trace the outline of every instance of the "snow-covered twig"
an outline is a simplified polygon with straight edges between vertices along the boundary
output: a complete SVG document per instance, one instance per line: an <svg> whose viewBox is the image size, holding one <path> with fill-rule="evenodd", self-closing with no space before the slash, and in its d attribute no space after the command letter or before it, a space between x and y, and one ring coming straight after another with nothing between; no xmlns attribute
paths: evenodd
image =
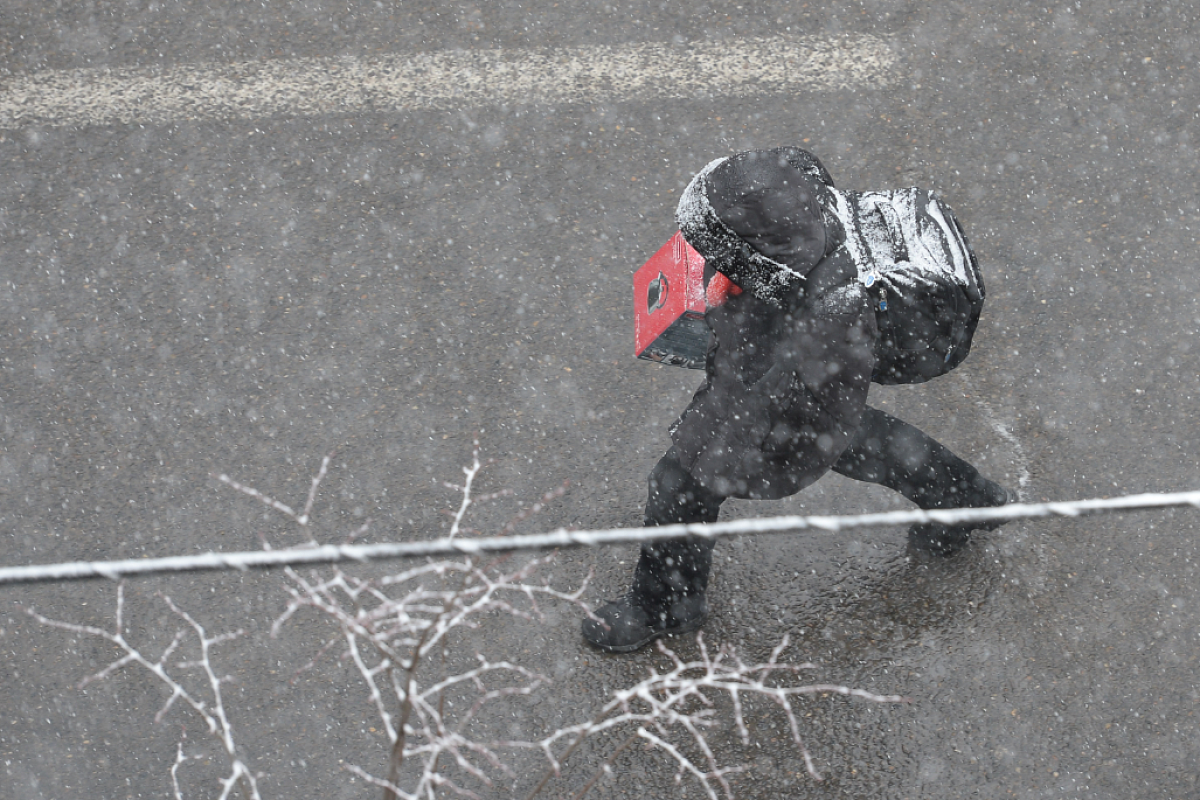
<svg viewBox="0 0 1200 800"><path fill-rule="evenodd" d="M548 556L505 570L498 563L479 565L473 559L425 564L378 580L364 580L337 570L322 579L309 579L289 569L291 601L272 628L277 636L286 620L304 607L317 610L337 625L344 644L344 658L357 670L392 750L388 777L370 778L393 798L423 797L441 786L469 796L468 789L448 782L444 770L434 767L445 758L486 786L492 785L492 771L509 772L497 752L498 743L479 741L469 730L485 706L505 698L531 694L545 683L543 675L506 661L493 662L477 652L475 668L438 676L429 656L444 649L452 631L475 628L485 614L496 611L523 619L540 619L539 599L580 605L587 583L570 592L532 581L533 573L553 560ZM442 701L446 694L473 687L474 698L449 715ZM360 766L355 774L368 775Z"/></svg>
<svg viewBox="0 0 1200 800"><path fill-rule="evenodd" d="M323 459L316 475L312 479L304 509L298 514L289 506L267 495L252 487L243 484L222 473L213 477L236 490L261 502L269 507L282 513L303 528L307 527L311 519L311 513L320 485L327 473L332 456L327 454ZM369 522L364 524L363 528L347 537L347 541L351 541L363 532L369 526ZM309 539L308 546L314 546L318 544L314 537ZM271 551L270 546L264 541L264 550Z"/></svg>
<svg viewBox="0 0 1200 800"><path fill-rule="evenodd" d="M905 702L905 698L829 684L775 685L771 678L793 675L816 666L810 663L783 663L779 658L790 642L786 634L765 663L746 665L731 648L721 647L715 656L711 655L702 635L698 635L699 659L685 662L660 639L658 649L671 660L672 668L663 674L652 669L650 675L638 684L613 693L611 700L589 721L556 731L538 743L550 763L550 769L528 797L537 796L584 739L610 730L633 727L634 734L667 753L675 761L680 774L690 774L713 800L718 798L718 789L730 800L735 796L726 776L746 769L741 766L721 766L704 732L715 723L711 693L726 694L731 700L735 724L743 744L750 744L750 733L745 721L742 698L751 695L775 702L786 719L791 736L812 779L823 780L801 735L793 703L796 698L824 694L841 694L879 703ZM671 741L671 728L680 728L702 756L699 763ZM561 753L555 754L558 747L566 746Z"/></svg>
<svg viewBox="0 0 1200 800"><path fill-rule="evenodd" d="M452 514L452 523L446 539L453 539L464 530L460 527L468 511L472 505L510 495L506 489L480 497L472 497L473 482L480 471L485 465L479 458L480 450L480 443L476 438L473 442L472 461L472 466L462 468L465 478L464 484L460 485L444 482L443 486L461 493L461 501L458 510Z"/></svg>
<svg viewBox="0 0 1200 800"><path fill-rule="evenodd" d="M190 758L184 755L183 748L183 742L187 737L185 732L177 744L177 752L176 759L170 770L173 792L175 800L183 800L183 797L178 778L179 767Z"/></svg>
<svg viewBox="0 0 1200 800"><path fill-rule="evenodd" d="M328 466L332 457L327 455L323 459L317 474L313 478L304 509L298 514L289 506L280 502L252 487L242 484L223 473L213 476L218 480L243 493L282 513L302 526L307 526L310 520L311 511L321 482L327 473Z"/></svg>
<svg viewBox="0 0 1200 800"><path fill-rule="evenodd" d="M727 647L713 654L699 637L699 658L686 662L660 642L659 651L670 659L671 668L615 693L589 721L563 728L534 741L499 740L489 731L500 713L495 704L536 693L548 682L544 675L519 664L487 657L476 644L451 658L451 651L469 642L453 633L474 630L498 614L530 621L542 620L542 602L566 603L591 614L582 600L587 581L575 590L561 589L534 577L554 559L554 554L517 563L510 552L486 560L480 552L418 564L391 575L367 579L335 567L323 574L286 568L290 600L270 629L274 638L294 615L309 608L333 623L335 631L306 668L340 642L344 660L357 672L390 748L386 777L352 764L345 768L384 792L385 800L429 800L439 793L467 797L494 796L497 777L516 778L505 753L521 749L542 752L550 767L531 797L540 792L585 739L623 728L632 730L619 751L638 739L664 751L677 764L678 776L691 775L711 798L733 797L729 776L745 768L722 764L706 736L716 717L711 697L722 694L730 698L735 725L744 743L750 741L741 699L746 696L766 698L780 707L810 776L821 779L802 739L793 703L804 695L836 693L883 703L902 699L824 683L790 686L781 680L813 665L782 662L786 636L766 663L746 665ZM230 776L221 780L223 800L238 786L249 800L260 800L257 779L240 758L222 692L224 681L212 666L211 649L243 632L210 636L196 619L164 595L163 600L199 640L199 658L170 665L178 669L200 669L212 700L203 700L169 673L167 661L186 638L187 628L180 630L156 662L146 657L125 638L123 584L118 585L115 631L49 619L30 609L29 613L45 625L108 640L122 653L79 685L106 678L128 664L141 664L172 691L155 720L160 721L177 699L185 701L222 743L230 763ZM223 475L222 481L307 528L319 486L330 462L327 456L313 481L302 512ZM475 449L460 492L463 497L450 529L455 543L486 541L459 536L466 512L481 499L472 488L482 464ZM182 800L178 771L189 759L180 740L170 774L176 800ZM268 554L312 553L315 545ZM558 493L549 493L528 513L533 513ZM586 784L581 795L594 785L599 774Z"/></svg>
<svg viewBox="0 0 1200 800"><path fill-rule="evenodd" d="M1071 518L1095 514L1151 511L1174 507L1200 508L1200 491L1176 493L1145 494L1064 502L1011 504L1003 507L897 511L843 516L793 516L738 520L708 524L672 525L644 528L621 528L586 531L560 529L549 533L468 538L460 537L424 541L357 545L325 545L283 550L218 553L149 559L79 562L0 568L0 584L124 577L171 572L265 568L422 557L470 555L658 541L690 535L708 538L798 532L835 533L858 528L897 527L920 523L975 524L1052 517ZM303 517L282 504L280 510L298 520ZM263 496L269 506L275 501Z"/></svg>
<svg viewBox="0 0 1200 800"><path fill-rule="evenodd" d="M377 776L356 765L347 768L385 791L385 798L430 797L440 789L474 797L472 790L447 776L449 766L483 786L492 786L496 774L512 775L493 742L483 739L474 729L484 709L501 700L535 693L546 681L542 675L509 661L493 661L477 651L474 668L448 671L446 658L452 632L477 628L484 616L497 612L525 620L541 619L540 601L571 603L590 613L581 600L587 582L570 592L533 579L535 573L554 559L553 554L511 566L507 555L485 560L472 556L428 562L382 578L365 579L336 568L324 575L305 576L288 567L290 601L272 626L272 636L278 636L289 619L304 608L314 609L336 625L338 633L321 649L325 651L340 637L344 658L358 673L390 747L387 776ZM477 441L462 485L444 484L462 497L449 529L451 539L465 533L464 519L474 504L503 496L503 492L479 496L474 486L483 466ZM247 486L238 483L233 487L294 519L285 506ZM533 514L559 493L550 493L525 515ZM451 695L459 699L458 705L446 699ZM441 663L430 657L441 652Z"/></svg>
<svg viewBox="0 0 1200 800"><path fill-rule="evenodd" d="M261 800L257 783L258 775L249 769L240 756L225 708L221 685L227 680L215 673L210 656L212 647L244 635L241 630L210 637L202 625L165 595L159 595L173 612L188 624L198 640L200 649L199 659L173 664L179 669L201 668L207 682L212 701L201 699L168 672L168 660L185 638L185 630L178 631L158 659L152 661L126 638L124 619L124 583L117 587L114 631L47 618L33 609L26 609L27 613L41 624L106 640L116 646L123 654L105 667L80 681L79 688L108 677L129 664L136 664L147 670L172 692L154 719L159 724L177 700L181 700L203 720L210 734L220 742L230 762L230 774L221 780L222 790L219 800L226 800L237 786L250 800ZM183 755L181 739L171 773L176 795L180 795L177 778L179 766L188 759Z"/></svg>

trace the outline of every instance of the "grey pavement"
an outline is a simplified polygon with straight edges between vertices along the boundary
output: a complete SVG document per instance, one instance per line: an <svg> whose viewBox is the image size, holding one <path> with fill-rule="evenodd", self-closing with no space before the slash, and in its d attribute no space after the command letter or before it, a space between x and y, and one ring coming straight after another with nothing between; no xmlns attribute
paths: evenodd
<svg viewBox="0 0 1200 800"><path fill-rule="evenodd" d="M926 385L876 391L872 401L920 426L1032 501L1198 489L1196 263L1200 22L1187 4L869 2L725 4L594 3L165 3L52 5L9 0L0 5L0 84L45 70L657 42L664 47L774 35L876 34L895 48L897 81L887 88L583 103L93 126L29 124L0 132L0 563L172 555L302 542L300 534L210 477L224 471L288 502L301 502L322 455L336 454L315 514L330 541L371 519L370 541L439 536L475 437L492 460L481 486L513 492L473 518L485 532L566 480L568 491L520 529L638 525L647 472L667 446L667 427L697 386L699 373L633 360L630 273L670 236L676 193L710 159L737 149L799 143L818 153L843 188L936 187L959 212L982 262L990 294L971 357L957 372ZM911 698L902 706L820 697L804 705L803 730L825 782L813 782L768 709L751 709L756 743L744 751L726 726L712 734L730 760L752 765L733 781L739 798L1179 798L1197 795L1200 627L1195 511L1009 524L945 563L909 559L903 531L745 538L719 545L706 638L760 659L787 633L792 658L817 662L812 678ZM184 766L189 798L215 796L221 758L183 708L152 724L165 691L136 671L76 690L112 650L33 623L20 606L96 626L110 621L115 587L99 582L0 589L0 798L167 797L179 731L211 761ZM332 663L289 685L329 632L309 617L273 641L265 633L287 601L279 574L139 579L129 584L132 634L164 647L176 625L155 593L167 593L215 630L245 628L250 636L218 653L234 678L235 723L269 797L359 797L376 793L339 768L344 761L380 768L382 742L355 674ZM512 724L525 735L588 715L610 691L668 663L658 652L603 657L580 643L577 613L564 607L521 635L479 633L462 645L547 668L556 683ZM890 493L831 476L786 502L727 504L726 517L904 508ZM638 746L622 752L596 797L698 797L661 756ZM634 554L617 548L563 553L553 574L568 586L595 569L588 598L597 603L624 590ZM580 786L606 756L601 743L583 753L549 796Z"/></svg>

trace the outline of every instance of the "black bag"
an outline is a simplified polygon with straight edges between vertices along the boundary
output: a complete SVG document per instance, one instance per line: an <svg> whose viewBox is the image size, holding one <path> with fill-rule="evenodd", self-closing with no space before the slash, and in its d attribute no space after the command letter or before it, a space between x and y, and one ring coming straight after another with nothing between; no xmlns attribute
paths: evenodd
<svg viewBox="0 0 1200 800"><path fill-rule="evenodd" d="M977 261L955 214L935 193L917 188L857 193L831 189L834 210L846 233L846 245L858 269L860 282L866 287L875 310L880 335L875 347L876 365L871 380L880 384L920 383L949 372L967 357L986 294Z"/></svg>

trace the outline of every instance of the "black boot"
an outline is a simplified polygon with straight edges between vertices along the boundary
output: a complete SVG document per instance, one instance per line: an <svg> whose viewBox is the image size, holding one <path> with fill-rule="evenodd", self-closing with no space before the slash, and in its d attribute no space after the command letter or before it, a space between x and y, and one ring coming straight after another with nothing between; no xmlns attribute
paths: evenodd
<svg viewBox="0 0 1200 800"><path fill-rule="evenodd" d="M950 526L938 523L915 524L908 530L908 544L911 549L919 553L943 557L949 557L960 551L969 543L972 530L994 530L1004 524L999 521ZM973 503L970 507L996 507L1016 502L1018 498L1016 492L989 481L991 485L988 489L989 495L986 502Z"/></svg>
<svg viewBox="0 0 1200 800"><path fill-rule="evenodd" d="M855 437L834 466L834 471L857 480L883 485L900 493L923 509L986 507L1001 506L1017 500L1016 494L981 475L976 468L912 425L871 407L867 407ZM971 530L992 530L1003 524L998 522L959 526L949 526L936 523L916 524L908 530L908 543L914 551L949 557L968 544Z"/></svg>
<svg viewBox="0 0 1200 800"><path fill-rule="evenodd" d="M595 611L601 622L589 618L584 620L582 628L583 637L590 644L604 651L614 653L627 653L636 651L657 638L690 632L699 628L707 619L707 604L704 594L689 595L682 597L661 614L653 614L636 601L631 594L621 600L610 602Z"/></svg>
<svg viewBox="0 0 1200 800"><path fill-rule="evenodd" d="M582 624L582 635L590 644L608 652L630 653L661 637L695 631L707 618L706 592L714 541L695 537L643 544L630 591L626 597L606 604L595 612L600 621L588 618ZM723 499L698 484L669 453L651 473L645 520L647 526L716 521Z"/></svg>

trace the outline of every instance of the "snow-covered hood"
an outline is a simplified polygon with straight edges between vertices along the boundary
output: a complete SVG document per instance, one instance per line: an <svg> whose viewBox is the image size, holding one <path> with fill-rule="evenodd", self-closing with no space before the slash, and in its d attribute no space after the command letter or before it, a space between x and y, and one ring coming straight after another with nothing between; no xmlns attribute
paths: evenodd
<svg viewBox="0 0 1200 800"><path fill-rule="evenodd" d="M778 148L767 151L751 151L712 161L693 178L681 195L675 218L685 239L716 269L740 287L769 302L782 306L784 298L792 293L821 258L842 242L841 226L828 208L827 189L833 182L816 157L798 148ZM749 209L754 220L742 223L743 235L739 235L714 207L714 199L738 206L738 210ZM794 213L789 223L778 224L773 221L771 203L782 195L791 200ZM769 242L777 243L773 258L759 250ZM713 173L721 170L716 181Z"/></svg>

